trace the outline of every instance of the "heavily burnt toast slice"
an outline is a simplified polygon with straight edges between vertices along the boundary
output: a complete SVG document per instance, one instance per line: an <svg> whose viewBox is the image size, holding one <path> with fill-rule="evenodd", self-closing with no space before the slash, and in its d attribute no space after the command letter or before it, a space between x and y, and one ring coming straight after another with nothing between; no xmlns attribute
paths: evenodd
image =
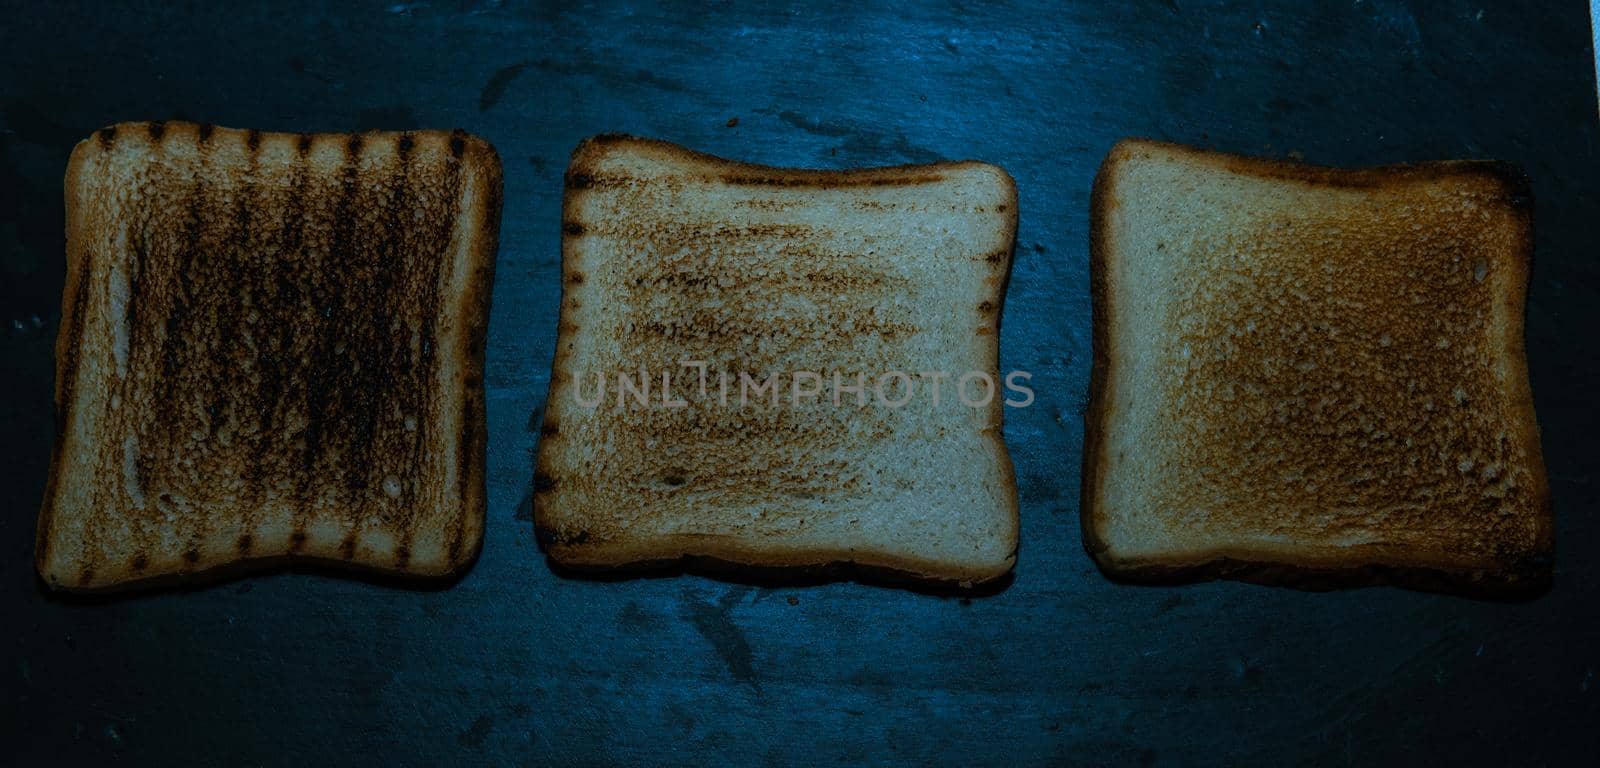
<svg viewBox="0 0 1600 768"><path fill-rule="evenodd" d="M185 123L127 123L106 127L76 147L66 175L68 272L57 349L57 438L35 544L38 572L52 588L98 589L305 558L412 576L441 577L472 561L480 547L484 506L482 363L500 210L501 168L492 146L463 132L292 134L228 129Z"/></svg>
<svg viewBox="0 0 1600 768"><path fill-rule="evenodd" d="M996 376L1000 308L1012 253L1017 214L1014 185L1004 170L976 162L850 171L789 170L731 162L656 141L609 135L586 140L575 151L566 177L560 334L538 454L534 507L540 541L553 562L573 569L613 568L694 559L768 570L840 565L944 582L984 582L1009 572L1017 545L1017 489L1001 433L1001 397L972 408L951 394L957 377L970 370ZM891 373L951 372L942 403L923 393L898 408L842 391L835 406L832 373L849 385ZM658 388L647 405L613 399L592 403L603 375L610 393L624 374ZM777 382L782 400L719 393L722 377ZM819 397L795 405L789 373L815 372L823 379ZM662 372L676 378L669 407L660 393ZM891 401L907 393L897 380Z"/></svg>
<svg viewBox="0 0 1600 768"><path fill-rule="evenodd" d="M1450 162L1356 170L1337 170L1226 155L1157 142L1130 139L1113 148L1094 182L1091 250L1094 310L1094 368L1087 416L1082 515L1085 546L1107 574L1135 580L1187 580L1220 576L1317 588L1382 583L1490 594L1534 593L1549 582L1553 525L1523 346L1523 318L1532 249L1531 197L1522 175L1496 162Z"/></svg>

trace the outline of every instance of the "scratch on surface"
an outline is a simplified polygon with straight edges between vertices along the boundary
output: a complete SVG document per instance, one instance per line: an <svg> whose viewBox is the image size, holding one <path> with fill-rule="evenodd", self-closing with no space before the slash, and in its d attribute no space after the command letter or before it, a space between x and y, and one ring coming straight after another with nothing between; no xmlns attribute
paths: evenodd
<svg viewBox="0 0 1600 768"><path fill-rule="evenodd" d="M760 686L755 674L752 651L742 630L731 618L731 611L753 588L748 586L736 586L729 589L713 604L702 599L696 591L686 589L683 594L684 614L696 630L709 642L735 679L748 683L759 693Z"/></svg>
<svg viewBox="0 0 1600 768"><path fill-rule="evenodd" d="M502 67L494 72L484 85L480 94L479 105L480 112L486 112L500 101L509 85L530 65L527 61L523 61Z"/></svg>

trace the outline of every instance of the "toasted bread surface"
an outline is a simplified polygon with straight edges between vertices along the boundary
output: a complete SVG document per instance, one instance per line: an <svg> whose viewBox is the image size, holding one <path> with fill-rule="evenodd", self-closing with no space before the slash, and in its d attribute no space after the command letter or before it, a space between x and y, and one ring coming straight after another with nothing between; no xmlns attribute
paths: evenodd
<svg viewBox="0 0 1600 768"><path fill-rule="evenodd" d="M169 122L114 124L77 145L66 175L68 272L57 349L57 439L35 544L38 572L53 588L100 589L224 568L231 571L297 556L416 576L444 576L472 560L480 546L484 503L482 361L500 211L501 167L492 146L463 132L288 134Z"/></svg>
<svg viewBox="0 0 1600 768"><path fill-rule="evenodd" d="M1553 525L1523 346L1523 314L1532 252L1531 195L1521 174L1499 163L1463 161L1355 170L1328 169L1227 155L1150 141L1127 140L1114 147L1097 176L1092 201L1094 361L1086 434L1082 519L1086 547L1106 572L1127 579L1176 580L1221 576L1315 587L1394 582L1418 587L1491 593L1536 590L1549 581Z"/></svg>
<svg viewBox="0 0 1600 768"><path fill-rule="evenodd" d="M1016 487L1001 433L1002 391L983 407L970 407L951 394L958 375L974 370L996 377L999 317L1016 231L1016 192L1008 175L992 165L957 163L850 171L789 170L731 162L656 141L607 134L577 147L565 179L561 326L539 450L534 505L541 542L554 561L571 567L602 568L694 558L765 567L853 564L950 582L988 581L1010 571L1017 543ZM873 381L890 372L953 372L937 406L925 391L897 409L877 402ZM656 388L648 407L615 397L618 375L642 376ZM814 372L823 378L820 397L795 403L791 373ZM764 395L740 400L741 377L779 382L780 403ZM677 407L662 406L661 372L670 372ZM848 387L864 376L867 398L832 387L835 372ZM590 407L598 393L598 376L606 376L606 399ZM682 361L703 362L706 385L702 391L698 371ZM726 405L719 389L723 375L731 382ZM906 393L895 380L891 400Z"/></svg>

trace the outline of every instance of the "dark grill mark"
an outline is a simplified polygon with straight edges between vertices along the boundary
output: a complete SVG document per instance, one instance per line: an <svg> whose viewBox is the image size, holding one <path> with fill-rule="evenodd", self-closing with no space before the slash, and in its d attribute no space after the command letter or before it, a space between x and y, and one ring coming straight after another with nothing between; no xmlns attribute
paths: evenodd
<svg viewBox="0 0 1600 768"><path fill-rule="evenodd" d="M410 556L410 550L408 546L402 545L396 548L395 555L395 567L402 570L408 567Z"/></svg>
<svg viewBox="0 0 1600 768"><path fill-rule="evenodd" d="M139 322L143 315L141 307L143 300L140 287L149 267L149 253L148 234L142 229L133 236L132 246L134 250L133 268L129 275L129 299L127 303L125 324L128 336L129 366L133 367L133 352L139 348L140 330ZM128 383L125 379L121 384L125 398L129 387Z"/></svg>
<svg viewBox="0 0 1600 768"><path fill-rule="evenodd" d="M352 217L353 200L357 192L357 156L347 155L341 168L338 198L335 205L332 236L323 254L323 263L313 266L316 282L310 294L311 306L315 311L309 363L306 374L305 402L307 413L299 497L307 497L311 485L323 474L324 466L332 470L337 458L332 450L325 451L322 443L326 426L338 423L343 396L348 390L337 380L345 368L345 362L334 350L349 324L338 296L326 284L337 280L359 285L359 277L346 271L351 254L352 234L356 224ZM359 137L351 137L348 147L359 148ZM335 268L347 273L338 277L330 274Z"/></svg>
<svg viewBox="0 0 1600 768"><path fill-rule="evenodd" d="M458 159L462 157L465 147L464 131L460 129L456 129L452 133L449 143L450 152L452 156Z"/></svg>
<svg viewBox="0 0 1600 768"><path fill-rule="evenodd" d="M582 223L575 221L568 221L563 224L563 232L570 236L581 236L586 232L585 227Z"/></svg>
<svg viewBox="0 0 1600 768"><path fill-rule="evenodd" d="M193 548L188 548L183 555L183 559L191 566L199 562L200 556L198 550Z"/></svg>
<svg viewBox="0 0 1600 768"><path fill-rule="evenodd" d="M295 529L290 536L290 548L291 552L300 552L304 547L307 541L307 533L301 529Z"/></svg>
<svg viewBox="0 0 1600 768"><path fill-rule="evenodd" d="M223 372L230 380L226 390L213 393L209 408L213 415L209 429L213 440L226 422L226 406L235 393L248 387L250 382L241 376L250 357L240 340L246 314L217 304L217 300L234 301L254 299L249 280L238 280L236 296L219 298L214 290L208 292L219 326L217 339L210 356L214 370ZM221 248L214 250L213 261L224 261L216 257L225 254L225 271L236 271L239 276L250 275L253 271L251 202L253 187L235 190L235 203L226 220L227 224L219 235ZM253 178L257 172L258 156L252 151L247 158L247 177ZM225 275L214 273L210 286L225 284L229 278ZM249 414L239 413L240 422L249 418Z"/></svg>
<svg viewBox="0 0 1600 768"><path fill-rule="evenodd" d="M261 137L261 131L253 129L248 131L246 141L247 148L253 155L259 148ZM252 157L252 163L257 158Z"/></svg>
<svg viewBox="0 0 1600 768"><path fill-rule="evenodd" d="M155 141L160 142L164 134L165 126L164 122L156 121L147 124L147 129L150 137Z"/></svg>
<svg viewBox="0 0 1600 768"><path fill-rule="evenodd" d="M594 178L588 174L577 172L569 171L564 178L565 187L573 189L586 189L594 186Z"/></svg>
<svg viewBox="0 0 1600 768"><path fill-rule="evenodd" d="M249 475L253 506L258 506L265 493L261 480L266 474L265 462L276 444L272 432L295 405L295 399L287 396L288 382L297 380L301 366L295 342L298 322L294 315L301 308L302 296L299 281L294 279L298 266L279 257L263 271L262 296L270 296L271 331L263 336L262 364L257 372L262 402L268 406L259 410L260 423L250 445L251 464ZM305 260L301 250L304 238L305 208L309 182L305 158L302 152L291 171L291 179L284 207L285 218L276 239L285 254L299 254L298 259Z"/></svg>
<svg viewBox="0 0 1600 768"><path fill-rule="evenodd" d="M130 565L131 569L136 572L140 572L146 569L148 563L146 554L137 554L132 559Z"/></svg>
<svg viewBox="0 0 1600 768"><path fill-rule="evenodd" d="M409 152L397 152L397 164L386 185L392 191L375 237L364 233L359 245L352 244L353 251L342 261L350 265L357 281L367 284L369 293L350 311L368 316L354 327L372 332L350 339L351 352L362 361L361 370L352 373L344 402L345 413L355 416L354 432L347 447L346 487L353 492L368 488L382 488L387 469L371 462L382 404L374 399L371 393L389 390L384 379L393 371L404 370L403 358L409 356L409 341L389 332L389 323L402 313L397 307L395 269L387 262L406 253L407 214L409 210ZM392 390L401 400L387 404L404 412L413 412L417 406L410 393L415 387L408 386ZM409 491L403 489L399 509L410 510L416 502Z"/></svg>
<svg viewBox="0 0 1600 768"><path fill-rule="evenodd" d="M201 124L198 129L198 141L203 144L208 143L214 132L216 126L209 124Z"/></svg>
<svg viewBox="0 0 1600 768"><path fill-rule="evenodd" d="M78 278L73 291L73 310L68 322L68 338L72 340L59 364L60 368L59 376L61 391L60 404L56 416L57 433L64 436L66 427L70 421L71 411L70 406L75 401L76 377L80 363L83 328L86 313L90 276L94 269L92 254L85 254L85 263L79 267ZM59 439L54 443L57 462L65 441Z"/></svg>
<svg viewBox="0 0 1600 768"><path fill-rule="evenodd" d="M342 559L349 560L353 559L355 553L356 543L356 532L352 532L344 538L339 547L339 552Z"/></svg>
<svg viewBox="0 0 1600 768"><path fill-rule="evenodd" d="M249 534L242 534L237 541L237 550L242 555L248 554L251 550L253 543L253 537Z"/></svg>
<svg viewBox="0 0 1600 768"><path fill-rule="evenodd" d="M108 126L100 130L97 135L100 146L104 149L110 149L117 133L117 128L114 126Z"/></svg>
<svg viewBox="0 0 1600 768"><path fill-rule="evenodd" d="M180 276L184 283L184 323L190 327L171 347L182 361L182 374L187 381L207 380L214 385L204 393L206 418L204 424L188 425L194 413L184 408L182 418L167 423L176 426L181 432L200 432L206 435L204 444L194 449L206 453L226 466L234 465L229 449L219 444L218 435L228 419L229 404L237 391L249 388L249 379L243 376L244 366L232 358L243 314L237 309L244 287L238 278L249 271L248 238L249 190L226 181L207 186L191 203L195 225L183 257L184 266ZM205 515L191 515L185 559L192 565L198 558L198 547L210 531L210 518ZM201 125L201 170L196 177L207 177L209 139L215 127ZM217 192L233 192L233 207L220 206ZM248 158L247 176L254 176L254 154ZM203 371L210 371L211 379L205 379Z"/></svg>
<svg viewBox="0 0 1600 768"><path fill-rule="evenodd" d="M303 133L299 135L297 142L297 150L299 154L303 156L309 153L313 143L313 136L307 133Z"/></svg>

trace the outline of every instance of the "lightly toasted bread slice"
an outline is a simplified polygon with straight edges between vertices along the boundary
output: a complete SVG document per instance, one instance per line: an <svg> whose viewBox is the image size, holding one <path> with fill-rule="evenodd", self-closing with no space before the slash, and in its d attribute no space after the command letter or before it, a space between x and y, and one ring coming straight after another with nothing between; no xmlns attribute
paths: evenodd
<svg viewBox="0 0 1600 768"><path fill-rule="evenodd" d="M846 171L789 170L732 162L657 141L603 134L578 145L565 178L562 302L558 343L538 454L534 507L541 543L556 564L584 570L689 560L758 568L833 567L961 584L989 581L1010 572L1017 544L1017 487L1001 434L1002 396L972 408L952 394L957 377L973 370L997 376L998 324L1018 218L1011 178L997 166L968 162ZM940 403L924 387L901 408L877 400L872 382L892 372L951 372ZM722 396L718 384L725 373L735 390L744 376L782 388L781 398ZM623 373L658 387L646 407L610 394ZM793 398L791 372L817 372L825 381L816 400ZM670 395L686 404L667 408L660 393L662 371L678 379ZM845 386L867 381L867 399L833 387L834 372ZM704 363L705 388L683 361ZM894 380L887 399L905 397L904 384ZM594 406L601 375L609 395Z"/></svg>
<svg viewBox="0 0 1600 768"><path fill-rule="evenodd" d="M56 354L57 438L36 534L37 570L50 587L90 590L177 579L206 570L230 572L300 556L419 578L445 576L471 561L480 547L484 508L483 352L499 222L502 172L492 146L463 132L292 134L154 122L111 125L76 146L66 174L67 274Z"/></svg>
<svg viewBox="0 0 1600 768"><path fill-rule="evenodd" d="M1553 523L1523 347L1523 319L1532 247L1530 191L1521 174L1499 163L1466 161L1344 171L1241 157L1142 140L1126 140L1113 148L1098 173L1092 197L1093 372L1086 430L1082 521L1086 547L1107 574L1137 580L1179 580L1222 576L1316 588L1386 583L1490 595L1535 592L1549 581Z"/></svg>

